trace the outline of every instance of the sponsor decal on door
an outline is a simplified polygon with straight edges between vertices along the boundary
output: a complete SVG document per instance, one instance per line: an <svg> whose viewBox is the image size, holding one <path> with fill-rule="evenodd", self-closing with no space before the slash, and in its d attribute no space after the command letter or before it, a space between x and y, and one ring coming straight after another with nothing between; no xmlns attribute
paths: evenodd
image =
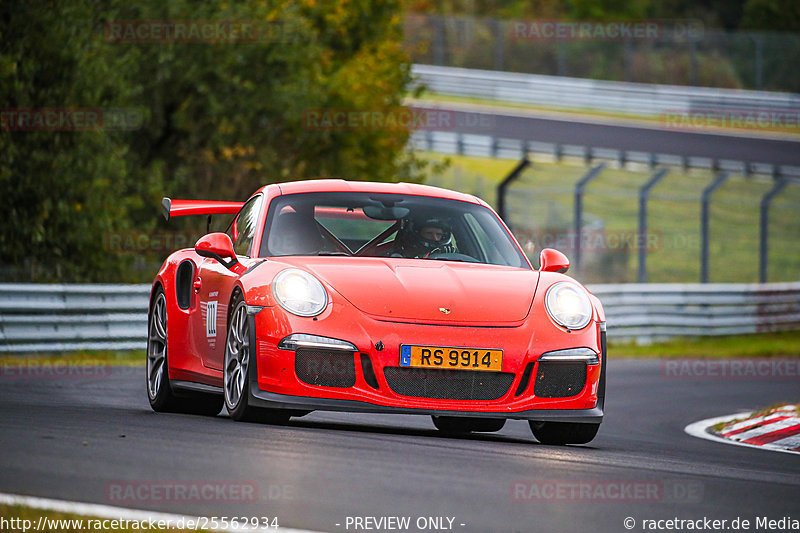
<svg viewBox="0 0 800 533"><path fill-rule="evenodd" d="M216 337L217 333L216 325L217 321L217 301L207 301L206 325L206 329L207 337Z"/></svg>

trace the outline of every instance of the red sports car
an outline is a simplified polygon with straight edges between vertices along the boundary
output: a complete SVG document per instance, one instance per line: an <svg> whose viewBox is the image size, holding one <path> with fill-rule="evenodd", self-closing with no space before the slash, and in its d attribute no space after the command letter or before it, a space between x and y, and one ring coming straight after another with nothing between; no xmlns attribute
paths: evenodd
<svg viewBox="0 0 800 533"><path fill-rule="evenodd" d="M154 279L150 301L147 364L147 393L153 410L217 415L224 404L233 419L282 423L315 410L431 415L436 428L446 432L499 431L507 419L528 420L535 439L548 444L587 443L595 437L603 416L606 359L605 320L600 301L565 273L570 262L557 250L541 250L539 270L535 270L504 223L486 203L473 196L422 185L318 180L266 185L243 203L163 199L164 216L235 214L227 233L207 233L193 248L172 253Z"/></svg>

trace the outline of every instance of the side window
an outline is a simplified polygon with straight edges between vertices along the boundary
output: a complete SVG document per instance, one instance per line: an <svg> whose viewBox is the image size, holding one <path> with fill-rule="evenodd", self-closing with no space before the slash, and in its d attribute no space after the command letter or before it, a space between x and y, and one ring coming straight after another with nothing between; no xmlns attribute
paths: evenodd
<svg viewBox="0 0 800 533"><path fill-rule="evenodd" d="M465 215L465 220L475 239L484 261L491 264L500 264L513 265L515 257L508 253L503 254L504 250L498 249L496 242L507 242L496 236L495 239L486 233L485 227L470 213ZM495 229L491 225L490 228Z"/></svg>
<svg viewBox="0 0 800 533"><path fill-rule="evenodd" d="M255 233L257 220L259 215L262 201L262 196L258 195L245 204L240 211L235 223L236 227L236 239L234 243L234 250L237 255L248 255L252 244Z"/></svg>

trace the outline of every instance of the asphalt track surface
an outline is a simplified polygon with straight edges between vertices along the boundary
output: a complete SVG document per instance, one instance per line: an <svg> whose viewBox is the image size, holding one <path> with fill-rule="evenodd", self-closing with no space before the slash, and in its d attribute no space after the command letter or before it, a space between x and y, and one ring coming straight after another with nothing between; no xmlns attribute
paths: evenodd
<svg viewBox="0 0 800 533"><path fill-rule="evenodd" d="M664 154L791 166L800 166L800 139L769 138L758 131L726 134L702 132L693 129L674 127L660 127L658 123L651 125L637 125L606 119L555 118L528 113L491 111L454 104L414 105L418 109L451 109L443 124L431 128L464 133L532 141Z"/></svg>
<svg viewBox="0 0 800 533"><path fill-rule="evenodd" d="M642 531L642 519L748 519L754 531L756 517L778 520L786 516L800 518L800 456L715 443L684 434L683 427L694 421L798 398L798 378L696 379L670 377L658 360L610 360L606 418L596 439L590 445L561 447L537 444L525 422L510 421L501 432L459 438L442 436L425 416L313 413L284 427L235 422L223 415L214 418L152 413L145 397L143 368L115 368L96 377L0 376L0 492L204 516L276 516L281 526L322 531L356 531L346 517L410 516L413 532L420 517L453 517L453 531L622 532L625 517L637 520L633 531ZM163 484L217 483L255 488L256 501L242 503L232 494L191 501L152 495L150 487ZM589 484L594 495L588 499L546 492L553 482ZM112 486L146 487L148 491L124 502L111 495ZM645 497L632 492L637 484Z"/></svg>

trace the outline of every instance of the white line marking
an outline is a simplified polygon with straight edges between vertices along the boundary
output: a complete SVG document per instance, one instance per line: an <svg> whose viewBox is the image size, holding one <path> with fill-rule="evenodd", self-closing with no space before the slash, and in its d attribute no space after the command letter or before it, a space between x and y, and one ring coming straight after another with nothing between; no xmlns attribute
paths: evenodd
<svg viewBox="0 0 800 533"><path fill-rule="evenodd" d="M745 447L747 447L764 450L795 454L800 453L785 449L770 448L760 445L749 444L735 441L717 436L706 431L710 427L721 422L725 422L744 417L750 416L752 412L745 412L736 414L717 417L703 420L692 423L685 427L684 431L691 436L707 440Z"/></svg>
<svg viewBox="0 0 800 533"><path fill-rule="evenodd" d="M43 498L4 493L0 493L0 504L11 505L20 505L36 509L53 511L109 519L116 519L134 521L156 521L163 520L175 523L182 519L185 521L190 519L197 520L196 516L170 514L159 512L133 509L104 505ZM276 530L267 529L267 531L277 531L283 533L320 533L312 531L280 527ZM264 531L260 529L249 529L240 528L226 530L222 529L214 531L227 531L233 533Z"/></svg>

